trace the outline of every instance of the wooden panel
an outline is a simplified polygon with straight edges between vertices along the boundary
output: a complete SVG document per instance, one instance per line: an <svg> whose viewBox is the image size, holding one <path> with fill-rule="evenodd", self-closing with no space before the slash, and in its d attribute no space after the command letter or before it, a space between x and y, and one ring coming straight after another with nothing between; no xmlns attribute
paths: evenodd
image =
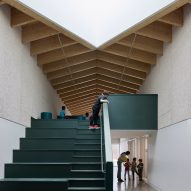
<svg viewBox="0 0 191 191"><path fill-rule="evenodd" d="M162 55L163 53L163 42L161 41L146 37L139 35L131 34L133 35L130 35L120 40L118 43L129 47L133 47L137 49L145 51L156 54ZM134 44L133 42L134 40Z"/></svg>
<svg viewBox="0 0 191 191"><path fill-rule="evenodd" d="M91 80L86 82L86 80L84 83L78 84L74 83L76 84L72 84L68 86L63 86L63 88L58 90L57 93L59 94L66 93L78 90L79 92L84 90L85 89L86 89L97 84L97 80L95 79Z"/></svg>
<svg viewBox="0 0 191 191"><path fill-rule="evenodd" d="M14 27L22 26L28 24L30 24L35 22L37 21L33 18L18 10L14 8L11 8L11 26Z"/></svg>
<svg viewBox="0 0 191 191"><path fill-rule="evenodd" d="M68 91L62 92L58 95L63 98L70 97L74 97L76 95L83 94L84 92L88 92L88 91L97 89L97 84L95 83L89 86L84 87L83 86L80 90L79 87L73 88L73 90L72 91Z"/></svg>
<svg viewBox="0 0 191 191"><path fill-rule="evenodd" d="M88 100L89 97L91 97L95 96L96 98L97 94L96 92L88 92L90 93L86 93L82 95L68 98L62 99L64 102L71 102L76 101L80 99L86 98Z"/></svg>
<svg viewBox="0 0 191 191"><path fill-rule="evenodd" d="M146 77L146 73L132 69L130 68L117 65L107 62L103 61L98 61L97 63L97 67L103 68L111 71L117 72L121 74L123 73L125 75L132 76L136 78L145 79Z"/></svg>
<svg viewBox="0 0 191 191"><path fill-rule="evenodd" d="M164 23L156 21L149 25L141 29L142 30L137 31L137 35L138 34L151 38L165 42L171 42L172 40L172 25L171 25Z"/></svg>
<svg viewBox="0 0 191 191"><path fill-rule="evenodd" d="M89 69L97 67L97 62L93 60L94 61L85 62L81 64L74 66L70 66L72 67L62 69L52 72L48 73L47 76L49 80L55 79L60 77L65 76L69 74L70 74L71 71L72 75L75 73L83 71Z"/></svg>
<svg viewBox="0 0 191 191"><path fill-rule="evenodd" d="M183 25L183 8L180 8L176 10L159 19L159 21L169 24L171 24L171 25L179 27Z"/></svg>
<svg viewBox="0 0 191 191"><path fill-rule="evenodd" d="M141 62L134 60L125 58L120 56L114 55L113 54L100 51L98 51L97 56L99 60L101 60L115 64L122 66L124 66L125 64L125 66L136 70L141 71L148 73L149 72L151 67L150 64L144 63L145 62Z"/></svg>
<svg viewBox="0 0 191 191"><path fill-rule="evenodd" d="M25 43L29 43L29 42L37 40L58 34L58 31L55 30L49 27L42 23L38 22L39 23L35 23L28 25L26 25L22 27L22 41Z"/></svg>
<svg viewBox="0 0 191 191"><path fill-rule="evenodd" d="M138 90L139 90L139 87L141 86L138 85L123 81L119 80L121 79L116 79L111 77L98 74L98 79L100 79L102 81L108 82L112 83L116 85L120 84L120 86L127 87L131 89Z"/></svg>
<svg viewBox="0 0 191 191"><path fill-rule="evenodd" d="M4 2L0 0L0 6L6 3L4 3Z"/></svg>
<svg viewBox="0 0 191 191"><path fill-rule="evenodd" d="M70 93L61 94L59 95L62 99L66 100L70 99L69 100L72 98L73 99L74 98L81 97L82 96L91 94L96 92L97 87L95 86L93 86L88 88L84 91L79 91L77 90L70 94Z"/></svg>
<svg viewBox="0 0 191 191"><path fill-rule="evenodd" d="M74 66L82 63L90 61L95 60L95 51L90 52L86 53L85 53L71 57L67 58L67 62L65 59L54 62L53 62L46 64L42 65L43 70L46 74L47 73L59 70L60 69L66 68L70 66Z"/></svg>
<svg viewBox="0 0 191 191"><path fill-rule="evenodd" d="M70 104L70 110L75 111L76 113L76 111L81 113L84 114L87 112L91 111L92 107L92 102L84 102L80 104L73 105L71 106Z"/></svg>
<svg viewBox="0 0 191 191"><path fill-rule="evenodd" d="M64 59L64 58L69 57L70 57L82 54L88 52L92 51L91 50L80 44L77 44L73 45L63 48L64 49L64 53L62 49L59 49L51 51L50 52L41 54L37 56L37 60L39 65L41 65L53 62Z"/></svg>
<svg viewBox="0 0 191 191"><path fill-rule="evenodd" d="M142 50L132 49L132 51L129 50L131 49L123 45L118 44L114 44L110 46L103 50L106 52L107 52L120 56L124 57L128 57L128 58L136 60L150 64L155 64L156 62L156 55L154 54L143 51Z"/></svg>
<svg viewBox="0 0 191 191"><path fill-rule="evenodd" d="M105 76L108 76L112 78L117 79L128 82L135 84L140 85L143 83L143 80L129 76L125 75L122 76L122 75L113 71L111 71L101 68L103 69L98 68L97 71L97 73Z"/></svg>
<svg viewBox="0 0 191 191"><path fill-rule="evenodd" d="M66 87L74 87L84 83L87 83L91 81L96 79L97 78L97 74L96 73L92 73L94 74L91 74L87 76L82 76L81 78L75 79L76 80L71 79L65 82L62 82L58 84L53 86L56 90L60 90Z"/></svg>
<svg viewBox="0 0 191 191"><path fill-rule="evenodd" d="M127 87L125 87L118 85L108 82L103 81L100 79L96 80L98 81L98 86L101 90L101 88L104 90L106 90L110 92L111 91L115 93L120 93L118 94L125 93L136 93L136 90L131 89Z"/></svg>
<svg viewBox="0 0 191 191"><path fill-rule="evenodd" d="M87 102L92 101L94 103L96 100L99 94L97 93L98 94L91 96L86 97L88 96L83 97L85 98L80 98L73 101L70 101L70 102L63 99L61 100L64 101L65 104L70 106L71 105L75 105L79 103Z"/></svg>
<svg viewBox="0 0 191 191"><path fill-rule="evenodd" d="M66 76L51 80L51 82L53 86L59 84L63 83L63 82L76 80L83 77L87 76L91 76L92 74L96 74L97 72L97 68L92 68L81 72Z"/></svg>
<svg viewBox="0 0 191 191"><path fill-rule="evenodd" d="M31 42L31 55L35 55L40 54L51 51L57 49L61 48L62 47L66 47L75 44L77 44L77 42L62 34L58 34L60 35L57 35L45 38Z"/></svg>

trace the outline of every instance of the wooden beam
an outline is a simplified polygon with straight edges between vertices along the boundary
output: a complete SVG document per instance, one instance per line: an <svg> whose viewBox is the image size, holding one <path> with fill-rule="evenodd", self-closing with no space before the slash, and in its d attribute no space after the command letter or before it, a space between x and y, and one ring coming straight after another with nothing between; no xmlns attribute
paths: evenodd
<svg viewBox="0 0 191 191"><path fill-rule="evenodd" d="M145 62L140 62L135 60L129 59L119 56L109 53L101 51L98 51L97 54L98 59L104 61L108 62L121 66L126 66L126 67L134 69L140 71L148 73L149 72L151 67L150 64L144 63Z"/></svg>
<svg viewBox="0 0 191 191"><path fill-rule="evenodd" d="M63 82L59 84L52 86L55 88L53 89L60 90L61 90L65 88L65 87L68 88L66 87L71 87L75 88L77 86L81 85L85 83L87 83L93 80L97 79L97 74L95 73L91 74L93 75L83 76L80 78L74 80L72 79L65 82Z"/></svg>
<svg viewBox="0 0 191 191"><path fill-rule="evenodd" d="M63 88L58 90L57 91L58 94L66 93L70 93L77 90L80 92L81 91L83 91L88 88L96 85L97 84L97 80L96 79L92 79L94 80L89 81L79 84L72 84L72 85L67 87L63 86Z"/></svg>
<svg viewBox="0 0 191 191"><path fill-rule="evenodd" d="M143 81L142 79L135 78L127 75L123 75L115 72L113 71L109 71L103 68L98 68L97 70L97 74L98 74L110 77L116 79L120 79L118 80L129 82L135 84L140 85L144 82Z"/></svg>
<svg viewBox="0 0 191 191"><path fill-rule="evenodd" d="M49 19L37 12L28 7L24 4L20 3L19 1L13 0L2 0L11 6L14 7L22 12L39 21L43 23L47 26L56 31L60 31L58 32L64 34L67 36L78 42L91 49L95 49L95 46L92 45L88 42L71 32L66 29L62 26L61 26L55 22Z"/></svg>
<svg viewBox="0 0 191 191"><path fill-rule="evenodd" d="M141 86L134 84L124 81L120 81L120 79L116 79L108 76L100 75L98 73L97 77L98 75L98 79L101 79L99 80L107 82L117 85L121 84L120 85L120 86L127 87L134 90L139 90L139 87Z"/></svg>
<svg viewBox="0 0 191 191"><path fill-rule="evenodd" d="M13 27L17 27L22 26L28 24L30 24L36 22L38 21L33 18L18 10L12 7L11 10L11 26Z"/></svg>
<svg viewBox="0 0 191 191"><path fill-rule="evenodd" d="M41 54L37 56L37 61L39 65L47 64L53 62L58 61L64 59L68 57L70 57L78 55L89 52L91 52L92 51L88 48L80 44L76 44L66 47L62 48L64 49L59 49L51 51L50 52Z"/></svg>
<svg viewBox="0 0 191 191"><path fill-rule="evenodd" d="M146 77L146 73L141 71L136 71L138 70L133 69L123 66L121 66L107 62L103 61L97 61L97 67L103 68L111 71L118 72L118 73L126 75L135 77L136 78L145 79Z"/></svg>
<svg viewBox="0 0 191 191"><path fill-rule="evenodd" d="M0 1L0 6L5 4L6 3L1 0Z"/></svg>
<svg viewBox="0 0 191 191"><path fill-rule="evenodd" d="M86 112L90 112L92 108L92 103L82 103L84 104L80 104L75 106L70 106L70 108L71 110L76 112L85 114Z"/></svg>
<svg viewBox="0 0 191 191"><path fill-rule="evenodd" d="M77 109L69 109L71 110L71 114L74 115L83 115L87 112L91 113L89 112L91 112L91 108L83 108L83 106L80 106L82 107L78 107Z"/></svg>
<svg viewBox="0 0 191 191"><path fill-rule="evenodd" d="M132 34L124 38L117 42L119 44L124 45L128 47L134 47L136 49L142 50L148 52L161 55L163 54L163 42L161 41L146 37L139 35Z"/></svg>
<svg viewBox="0 0 191 191"><path fill-rule="evenodd" d="M128 88L129 87L125 87L111 83L104 81L103 81L100 79L96 80L98 81L98 83L97 87L100 89L110 91L114 91L112 92L121 94L125 93L135 93L138 91Z"/></svg>
<svg viewBox="0 0 191 191"><path fill-rule="evenodd" d="M57 34L59 35L56 35L49 37L34 41L31 42L31 55L35 55L44 53L61 48L62 47L66 47L72 45L77 44L77 42L70 38L62 34Z"/></svg>
<svg viewBox="0 0 191 191"><path fill-rule="evenodd" d="M55 71L69 67L79 65L77 64L81 64L85 62L91 61L96 59L95 55L95 51L90 52L84 53L83 54L67 58L67 62L66 59L61 60L42 65L42 66L44 73L47 73Z"/></svg>
<svg viewBox="0 0 191 191"><path fill-rule="evenodd" d="M188 3L191 0L177 0L175 1L164 8L160 10L154 14L153 14L140 22L136 24L130 28L118 35L114 38L105 43L101 46L98 48L103 49L104 49L114 43L115 43L121 39L132 34L147 26L157 20L168 14L181 7Z"/></svg>
<svg viewBox="0 0 191 191"><path fill-rule="evenodd" d="M25 43L29 43L29 42L37 40L51 36L52 36L59 33L59 32L53 29L42 23L38 22L37 23L27 24L29 25L22 26L22 42Z"/></svg>
<svg viewBox="0 0 191 191"><path fill-rule="evenodd" d="M55 79L60 77L69 75L71 72L73 76L74 73L78 73L85 70L97 67L97 62L93 60L94 61L85 62L81 64L74 66L73 66L66 68L62 69L52 72L51 72L47 74L47 78L50 80Z"/></svg>
<svg viewBox="0 0 191 191"><path fill-rule="evenodd" d="M72 82L76 83L74 82L80 78L86 77L88 76L92 76L92 74L96 74L97 72L97 68L92 68L81 72L65 76L55 79L51 80L51 82L53 86L69 81L74 81Z"/></svg>
<svg viewBox="0 0 191 191"><path fill-rule="evenodd" d="M84 107L90 107L90 111L91 110L93 105L95 101L94 97L93 99L91 99L87 98L84 102L84 100L69 104L70 108L75 109L83 108L84 110Z"/></svg>
<svg viewBox="0 0 191 191"><path fill-rule="evenodd" d="M106 52L111 53L115 55L121 56L127 58L128 56L128 58L143 62L150 64L155 64L156 62L156 55L151 53L146 52L141 50L134 49L134 47L131 51L130 48L127 47L123 45L118 44L114 44L110 46L103 50Z"/></svg>
<svg viewBox="0 0 191 191"><path fill-rule="evenodd" d="M67 101L68 99L81 97L82 96L91 94L96 92L97 88L98 87L93 86L95 87L90 88L85 91L76 93L76 92L70 95L68 94L60 94L60 98Z"/></svg>
<svg viewBox="0 0 191 191"><path fill-rule="evenodd" d="M182 7L166 15L159 19L159 21L169 24L170 24L177 27L183 26L183 9Z"/></svg>
<svg viewBox="0 0 191 191"><path fill-rule="evenodd" d="M89 97L91 97L95 96L96 98L97 94L96 92L91 92L78 96L68 98L62 99L64 102L71 102L76 101L80 99L86 98L88 100Z"/></svg>
<svg viewBox="0 0 191 191"><path fill-rule="evenodd" d="M172 40L172 25L171 25L164 23L156 21L157 22L154 22L147 26L143 28L138 31L137 30L137 34L138 34L151 38L165 42L171 42Z"/></svg>
<svg viewBox="0 0 191 191"><path fill-rule="evenodd" d="M95 102L99 94L91 96L90 96L83 98L78 99L73 101L70 101L70 102L62 100L63 101L65 102L63 103L67 103L65 104L69 106L72 105L77 105L78 103L91 102Z"/></svg>

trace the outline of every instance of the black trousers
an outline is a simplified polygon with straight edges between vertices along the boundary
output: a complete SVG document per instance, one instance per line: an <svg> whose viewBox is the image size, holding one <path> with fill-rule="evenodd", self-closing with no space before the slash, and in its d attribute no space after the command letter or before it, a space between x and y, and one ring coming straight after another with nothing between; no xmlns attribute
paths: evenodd
<svg viewBox="0 0 191 191"><path fill-rule="evenodd" d="M95 108L97 109L93 109L92 112L92 116L90 120L90 125L98 125L98 121L99 115L98 117L100 109L101 108Z"/></svg>

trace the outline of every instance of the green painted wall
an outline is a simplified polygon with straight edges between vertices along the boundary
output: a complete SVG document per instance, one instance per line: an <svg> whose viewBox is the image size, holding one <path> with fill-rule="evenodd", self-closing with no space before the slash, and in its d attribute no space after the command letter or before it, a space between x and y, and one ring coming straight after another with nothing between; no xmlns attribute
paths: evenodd
<svg viewBox="0 0 191 191"><path fill-rule="evenodd" d="M110 103L109 104L109 111L110 123L111 129L132 130L157 130L158 128L158 95L154 94L135 94L137 95L129 94L113 94L115 95L110 95L108 99L109 99Z"/></svg>

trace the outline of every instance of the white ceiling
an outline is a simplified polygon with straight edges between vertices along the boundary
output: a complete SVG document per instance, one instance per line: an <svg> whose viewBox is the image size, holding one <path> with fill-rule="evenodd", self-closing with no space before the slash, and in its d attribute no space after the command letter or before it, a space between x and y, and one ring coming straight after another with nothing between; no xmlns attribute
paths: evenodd
<svg viewBox="0 0 191 191"><path fill-rule="evenodd" d="M57 23L59 25L70 31L85 40L97 47L108 41L149 16L158 11L164 7L175 1L176 0L157 0L153 1L149 0L88 0L52 0L47 1L41 0L18 0L19 2L36 11L42 15Z"/></svg>

